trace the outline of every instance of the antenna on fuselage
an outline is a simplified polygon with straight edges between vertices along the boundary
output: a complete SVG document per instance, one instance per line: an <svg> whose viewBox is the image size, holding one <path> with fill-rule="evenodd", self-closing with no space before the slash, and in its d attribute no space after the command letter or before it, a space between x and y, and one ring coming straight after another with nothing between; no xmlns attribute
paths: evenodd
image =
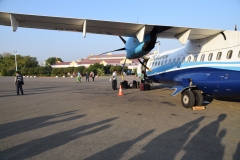
<svg viewBox="0 0 240 160"><path fill-rule="evenodd" d="M237 31L237 25L235 23L235 31Z"/></svg>

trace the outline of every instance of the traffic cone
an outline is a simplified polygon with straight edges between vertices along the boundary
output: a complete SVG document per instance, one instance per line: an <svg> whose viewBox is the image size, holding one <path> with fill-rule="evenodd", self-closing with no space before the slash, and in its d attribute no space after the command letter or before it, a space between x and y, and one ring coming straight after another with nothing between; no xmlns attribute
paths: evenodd
<svg viewBox="0 0 240 160"><path fill-rule="evenodd" d="M120 84L119 94L117 95L122 96L123 96L122 90L122 86Z"/></svg>

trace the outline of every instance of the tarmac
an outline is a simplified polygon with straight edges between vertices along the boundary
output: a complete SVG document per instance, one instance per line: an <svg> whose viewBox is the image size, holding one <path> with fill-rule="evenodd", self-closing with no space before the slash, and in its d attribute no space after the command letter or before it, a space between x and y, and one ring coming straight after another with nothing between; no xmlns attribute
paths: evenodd
<svg viewBox="0 0 240 160"><path fill-rule="evenodd" d="M24 95L17 96L14 84L14 77L0 77L0 159L67 159L108 160L119 159L144 160L149 159L153 160L192 159L196 160L209 159L240 160L240 99L213 99L206 96L204 100L206 109L202 110L192 110L182 107L181 103L180 94L174 97L171 97L172 90L170 85L154 84L149 91L141 91L138 89L123 89L123 96L118 96L118 91L112 90L111 86L110 77L101 77L95 78L95 81L85 82L84 76L81 83L77 83L75 78L24 78L25 82L24 87ZM124 77L130 82L135 79L140 80L131 76ZM120 75L118 78L118 87L121 80Z"/></svg>

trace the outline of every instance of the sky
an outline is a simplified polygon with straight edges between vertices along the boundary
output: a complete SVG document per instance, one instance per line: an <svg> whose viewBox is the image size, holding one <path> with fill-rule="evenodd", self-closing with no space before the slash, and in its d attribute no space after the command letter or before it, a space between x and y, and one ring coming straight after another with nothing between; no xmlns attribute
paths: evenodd
<svg viewBox="0 0 240 160"><path fill-rule="evenodd" d="M146 24L163 25L187 27L213 29L234 30L235 23L240 31L240 0L203 0L199 1L195 0L112 0L67 0L40 0L36 1L32 0L0 0L0 11L27 14L42 15L64 17L80 18L115 21ZM83 38L82 33L74 32L68 32L36 29L18 28L16 32L13 32L11 27L7 26L0 26L0 54L6 52L13 53L14 50L19 54L24 56L29 55L37 58L38 61L43 61L51 57L60 57L63 61L68 62L74 61L88 56L91 54L95 55L124 47L124 45L118 36L100 35L87 33L86 38ZM181 47L183 47L178 40L158 39L161 43L160 48L160 52ZM158 50L158 45L152 51ZM125 53L125 51L115 52L116 53ZM123 38L127 40L128 37Z"/></svg>

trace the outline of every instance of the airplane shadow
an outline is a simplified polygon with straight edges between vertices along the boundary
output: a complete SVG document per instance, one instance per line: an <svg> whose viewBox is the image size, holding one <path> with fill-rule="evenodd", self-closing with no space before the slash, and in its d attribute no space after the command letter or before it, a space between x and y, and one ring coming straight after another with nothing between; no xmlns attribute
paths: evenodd
<svg viewBox="0 0 240 160"><path fill-rule="evenodd" d="M72 129L65 131L60 132L49 136L33 140L13 147L2 151L1 150L0 159L26 159L35 156L44 152L60 146L65 144L82 137L102 131L111 127L111 125L106 123L108 123L118 118L110 118L105 120L90 124L82 126ZM89 129L93 129L92 130L84 132L84 131ZM99 127L94 129L93 128L93 127Z"/></svg>

